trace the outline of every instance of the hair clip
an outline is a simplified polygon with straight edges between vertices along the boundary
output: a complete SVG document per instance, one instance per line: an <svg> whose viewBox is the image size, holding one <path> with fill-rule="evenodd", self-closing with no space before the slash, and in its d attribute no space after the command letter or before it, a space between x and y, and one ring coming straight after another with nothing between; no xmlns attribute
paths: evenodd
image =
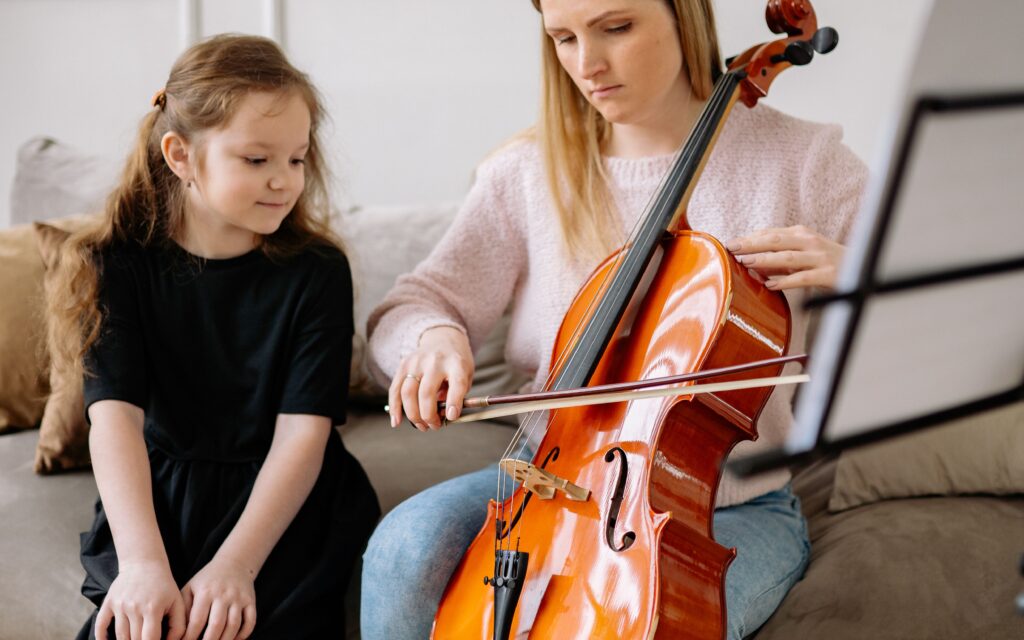
<svg viewBox="0 0 1024 640"><path fill-rule="evenodd" d="M160 88L154 95L151 101L152 106L160 108L162 111L165 107L166 103L166 92L164 88Z"/></svg>

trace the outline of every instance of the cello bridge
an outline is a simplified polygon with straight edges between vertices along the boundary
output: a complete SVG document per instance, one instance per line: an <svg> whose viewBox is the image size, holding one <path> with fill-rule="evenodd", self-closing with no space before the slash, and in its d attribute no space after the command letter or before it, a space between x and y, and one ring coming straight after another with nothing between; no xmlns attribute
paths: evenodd
<svg viewBox="0 0 1024 640"><path fill-rule="evenodd" d="M549 499L553 498L557 490L563 491L569 499L577 501L587 501L590 495L590 491L572 483L565 479L525 461L511 458L501 459L500 465L501 469L511 476L540 499Z"/></svg>

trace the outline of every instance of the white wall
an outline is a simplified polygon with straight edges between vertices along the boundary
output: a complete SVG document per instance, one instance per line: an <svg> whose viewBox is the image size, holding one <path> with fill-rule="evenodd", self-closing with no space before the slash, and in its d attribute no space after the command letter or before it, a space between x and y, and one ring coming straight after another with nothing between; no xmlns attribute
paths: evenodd
<svg viewBox="0 0 1024 640"><path fill-rule="evenodd" d="M279 0L284 18L279 32L294 63L309 73L325 95L335 125L328 132L328 145L344 203L379 204L452 200L463 196L474 164L505 138L533 121L538 100L539 20L528 0ZM180 48L179 11L190 0L0 0L0 97L4 116L0 121L0 227L7 225L9 191L17 147L30 136L48 134L88 152L120 157ZM776 83L767 103L805 118L843 123L849 145L866 160L873 156L882 127L904 81L927 0L815 0L820 22L837 27L841 37L838 50L805 68L788 70ZM716 4L724 55L732 55L755 43L775 38L764 25L762 0L721 0ZM226 31L265 32L264 0L207 0L198 3L203 35Z"/></svg>

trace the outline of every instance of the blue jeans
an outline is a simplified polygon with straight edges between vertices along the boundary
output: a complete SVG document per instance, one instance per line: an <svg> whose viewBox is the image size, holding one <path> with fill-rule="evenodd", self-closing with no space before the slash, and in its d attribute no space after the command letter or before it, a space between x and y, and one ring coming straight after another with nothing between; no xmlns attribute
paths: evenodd
<svg viewBox="0 0 1024 640"><path fill-rule="evenodd" d="M448 581L487 516L487 500L494 497L498 471L496 465L455 478L418 493L398 506L381 521L369 542L363 558L361 597L361 637L365 640L421 640L428 639L436 610ZM726 575L726 591L729 640L738 640L756 631L776 609L790 588L801 578L808 560L810 546L798 499L787 486L740 505L716 510L714 518L715 537L721 545L739 550Z"/></svg>

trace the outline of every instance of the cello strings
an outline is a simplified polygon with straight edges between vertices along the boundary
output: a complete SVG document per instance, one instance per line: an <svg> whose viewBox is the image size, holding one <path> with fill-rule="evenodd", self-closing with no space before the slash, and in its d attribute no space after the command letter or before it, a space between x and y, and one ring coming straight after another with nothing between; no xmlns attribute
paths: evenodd
<svg viewBox="0 0 1024 640"><path fill-rule="evenodd" d="M732 86L726 89L727 83L722 81L729 73L721 78L687 139L673 155L672 168L666 173L645 209L648 213L638 218L630 232L628 238L601 283L598 294L590 301L585 314L586 321L577 326L571 335L570 340L560 353L548 374L544 388L548 388L557 374L561 374L570 364L581 333L591 318L596 301L603 298L608 288L614 286L614 276L618 273L627 257L629 247L635 245L637 237L647 233L664 233L664 229L653 229L656 225L644 225L659 202L650 203L661 199L667 187L676 192L683 177L677 169L680 156L686 152L690 139L706 140L714 131L721 119L716 117L725 102L733 96ZM525 454L534 434L542 422L546 424L547 420L540 419L548 412L536 411L526 416L506 450L506 456L514 449L518 449L519 457ZM505 474L499 471L499 505L503 506L505 494ZM509 514L515 514L515 490L513 486ZM525 527L527 515L524 509L519 525ZM511 549L511 521L509 521L508 544Z"/></svg>
<svg viewBox="0 0 1024 640"><path fill-rule="evenodd" d="M615 257L598 286L597 292L591 299L583 313L584 320L574 328L568 339L567 344L560 352L548 373L542 388L548 389L561 372L575 345L579 342L595 307L604 296L614 281L614 277L626 256L626 249L633 244L641 229L644 216L639 216L632 226ZM524 458L530 445L532 434L536 432L544 412L531 412L522 419L513 437L503 453L502 458ZM503 519L507 480L506 475L499 470L498 485L496 492L499 512L499 520ZM669 177L668 172L662 179L657 189L648 201L645 211L652 209L657 196L665 186ZM512 500L509 509L511 514L515 514L515 487L514 482L511 490ZM673 165L685 145L681 145L673 154Z"/></svg>
<svg viewBox="0 0 1024 640"><path fill-rule="evenodd" d="M641 232L646 215L637 217L611 263L606 269L603 277L583 314L584 321L576 326L548 372L543 388L549 389L558 376L565 370L565 365L583 335L596 307L614 284L615 277L627 256L629 248ZM533 435L544 420L545 412L532 412L524 417L504 453L503 458L525 458L532 440ZM506 494L506 474L499 473L497 489L499 508L504 516L504 501ZM667 172L649 199L644 211L652 210L659 193L665 188L672 172ZM510 514L515 514L515 487L514 482L511 491L512 498L509 508ZM671 164L674 165L685 146L685 140L673 154ZM692 95L683 110L688 109ZM510 546L512 536L508 536Z"/></svg>
<svg viewBox="0 0 1024 640"><path fill-rule="evenodd" d="M572 355L573 348L580 339L580 335L587 329L587 324L592 317L592 311L607 292L608 288L614 284L614 279L628 253L626 249L634 244L636 239L643 229L643 224L646 217L646 213L635 220L624 242L615 253L615 260L609 265L596 293L591 299L583 315L584 321L577 325L570 335L566 346L562 349L548 373L545 383L542 388L549 389L554 379L565 369L564 365ZM668 171L662 178L658 186L649 199L644 211L651 211L658 196L665 189L672 172ZM674 166L685 147L685 141L673 153L671 164ZM510 452L518 442L519 438L515 437L510 445L506 450L506 454ZM692 97L692 93L684 109L688 109ZM516 434L521 437L521 432Z"/></svg>
<svg viewBox="0 0 1024 640"><path fill-rule="evenodd" d="M725 83L721 83L709 100L702 115L694 129L699 132L699 137L706 137L712 128L713 120L710 115L718 110L729 93L721 88ZM567 348L559 355L558 363L562 366L557 369L553 367L548 376L548 384L556 373L559 373L571 364L563 364L568 360L572 360L573 354L569 353L573 349ZM674 172L670 171L662 182L663 187L670 179L674 188L678 188L678 184L681 178ZM634 225L635 232L631 234L631 238L646 232L650 235L650 230L644 229L640 223ZM533 421L529 421L529 426L526 430L529 439L534 433L529 430L536 427ZM625 259L624 255L626 251L622 253L616 262L621 262ZM572 335L578 334L586 326L582 325ZM676 157L685 150L685 146L677 152ZM596 303L593 299L588 310ZM527 421L522 425L527 428ZM610 272L606 278L614 274ZM576 346L571 342L569 346Z"/></svg>
<svg viewBox="0 0 1024 640"><path fill-rule="evenodd" d="M713 114L719 111L723 101L727 96L731 98L732 92L723 89L725 83L720 83L713 95L694 129L699 134L696 139L701 140L701 136L706 137L713 129L712 124L717 124L718 119L712 117ZM535 430L539 425L540 420L536 416L542 415L546 412L536 412L523 424L527 433L526 442L530 441ZM673 170L677 167L674 165L667 178L662 180L662 186L659 190L659 194L664 192L662 190L667 181L671 180L674 189L678 189L679 184L682 179L680 172ZM640 234L646 232L650 234L650 229L641 228ZM525 526L525 512L521 518L523 526ZM686 149L680 149L675 156L677 156ZM663 229L657 229L656 233L664 233ZM631 237L637 235L637 233L632 233ZM569 360L573 359L571 354ZM551 373L555 372L554 367ZM549 381L552 375L549 374ZM509 544L512 544L510 539ZM523 446L525 450L525 443ZM620 265L616 270L621 267ZM640 225L636 225L635 228Z"/></svg>

